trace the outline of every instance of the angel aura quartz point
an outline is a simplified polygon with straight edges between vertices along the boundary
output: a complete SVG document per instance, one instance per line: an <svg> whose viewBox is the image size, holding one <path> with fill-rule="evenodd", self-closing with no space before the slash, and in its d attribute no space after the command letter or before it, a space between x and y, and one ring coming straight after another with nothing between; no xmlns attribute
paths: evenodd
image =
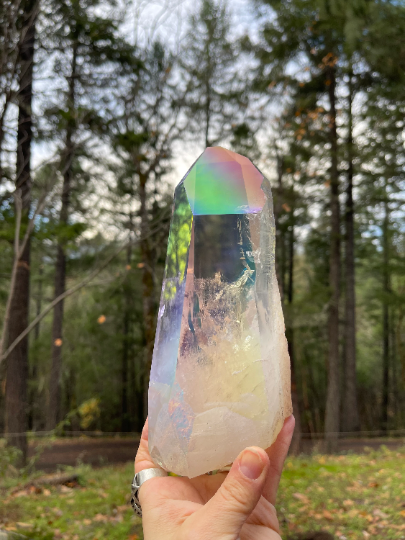
<svg viewBox="0 0 405 540"><path fill-rule="evenodd" d="M280 298L275 271L275 231L270 183L247 158L219 147L206 149L176 188L168 243L167 258L159 311L149 388L149 449L153 460L167 470L191 478L223 467L231 463L246 446L256 445L266 449L273 443L283 424L292 411L290 389L290 365Z"/></svg>

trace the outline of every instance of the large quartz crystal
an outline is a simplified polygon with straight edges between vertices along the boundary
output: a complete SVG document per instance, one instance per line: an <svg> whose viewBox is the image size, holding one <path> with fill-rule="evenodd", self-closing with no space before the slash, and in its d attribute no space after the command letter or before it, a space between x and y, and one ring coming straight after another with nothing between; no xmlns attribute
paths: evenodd
<svg viewBox="0 0 405 540"><path fill-rule="evenodd" d="M219 147L207 148L176 188L168 244L167 258L158 319L149 390L149 449L153 460L165 469L190 478L229 465L245 447L255 445L266 448L272 444L281 428L284 420L292 412L290 392L290 366L280 298L275 271L275 231L270 183L247 158Z"/></svg>

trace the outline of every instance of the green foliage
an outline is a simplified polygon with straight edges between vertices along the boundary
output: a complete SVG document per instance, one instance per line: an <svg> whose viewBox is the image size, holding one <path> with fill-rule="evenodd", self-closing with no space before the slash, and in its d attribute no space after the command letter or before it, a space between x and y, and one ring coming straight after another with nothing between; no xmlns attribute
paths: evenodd
<svg viewBox="0 0 405 540"><path fill-rule="evenodd" d="M15 466L18 462L22 453L16 448L11 446L7 446L5 440L0 440L0 478L4 479L6 476L13 475L17 473Z"/></svg>
<svg viewBox="0 0 405 540"><path fill-rule="evenodd" d="M238 57L237 52L237 45L231 41L231 19L227 4L210 0L204 0L200 3L198 12L190 18L190 26L181 59L181 63L185 71L187 90L185 97L189 119L189 129L195 133L198 140L203 139L204 146L212 146L225 139L232 133L232 124L242 117L247 106L247 102L243 95L244 85L240 80L237 70Z"/></svg>

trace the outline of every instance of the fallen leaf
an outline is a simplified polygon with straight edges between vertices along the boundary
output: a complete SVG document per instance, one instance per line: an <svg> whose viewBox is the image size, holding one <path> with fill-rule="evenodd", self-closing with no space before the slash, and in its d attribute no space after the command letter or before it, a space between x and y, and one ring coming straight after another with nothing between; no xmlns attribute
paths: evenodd
<svg viewBox="0 0 405 540"><path fill-rule="evenodd" d="M29 494L27 490L23 490L19 491L15 493L14 492L14 496L15 498L28 496L28 494Z"/></svg>
<svg viewBox="0 0 405 540"><path fill-rule="evenodd" d="M94 516L94 521L99 522L104 522L108 521L108 517L105 515L98 513L100 514L96 514L95 518Z"/></svg>
<svg viewBox="0 0 405 540"><path fill-rule="evenodd" d="M306 496L302 494L297 492L298 493L294 493L293 496L294 498L306 504L309 504L310 502L309 498Z"/></svg>
<svg viewBox="0 0 405 540"><path fill-rule="evenodd" d="M373 511L373 515L385 519L383 518L388 518L388 515L383 512L379 509L374 509Z"/></svg>
<svg viewBox="0 0 405 540"><path fill-rule="evenodd" d="M323 513L323 515L327 520L332 521L334 520L333 516L330 511L326 510L324 510Z"/></svg>

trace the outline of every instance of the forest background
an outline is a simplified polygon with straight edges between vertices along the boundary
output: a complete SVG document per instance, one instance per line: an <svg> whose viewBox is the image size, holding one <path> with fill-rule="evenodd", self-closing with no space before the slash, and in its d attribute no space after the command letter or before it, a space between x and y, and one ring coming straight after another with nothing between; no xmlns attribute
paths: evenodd
<svg viewBox="0 0 405 540"><path fill-rule="evenodd" d="M0 0L0 431L25 461L28 431L62 433L67 431L140 432L146 413L146 397L174 187L206 146L220 145L248 156L272 182L277 235L276 260L293 372L293 398L297 426L294 449L299 452L300 436L326 435L327 449L333 452L340 432L399 433L405 429L405 222L404 218L405 2L390 0L245 0L240 2L163 0L154 2L138 0Z"/></svg>

